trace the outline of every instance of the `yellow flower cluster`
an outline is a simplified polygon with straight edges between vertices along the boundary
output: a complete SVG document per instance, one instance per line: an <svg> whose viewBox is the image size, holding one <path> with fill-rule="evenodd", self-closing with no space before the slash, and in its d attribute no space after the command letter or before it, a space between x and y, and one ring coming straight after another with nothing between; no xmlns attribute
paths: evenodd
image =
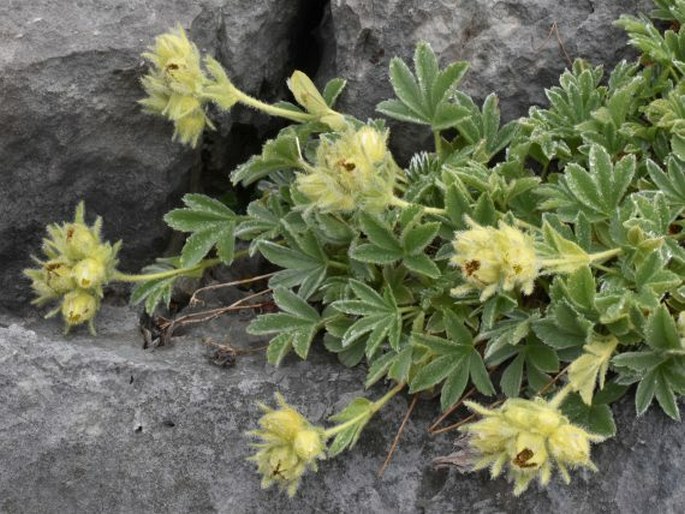
<svg viewBox="0 0 685 514"><path fill-rule="evenodd" d="M102 243L100 234L102 221L99 217L93 226L87 226L84 221L85 209L82 201L77 207L74 222L48 226L49 237L44 239L42 248L47 260L43 261L35 259L40 268L24 270L24 274L32 280L32 287L37 297L32 303L39 305L61 298L61 304L48 314L47 318L61 312L68 332L70 327L88 322L91 332L95 332L93 320L103 295L102 287L109 281L116 267L116 255L120 247L120 241L113 246L107 242Z"/></svg>
<svg viewBox="0 0 685 514"><path fill-rule="evenodd" d="M361 208L369 212L378 212L385 208L393 197L393 189L398 168L387 148L388 131L382 132L371 126L364 126L358 129L349 128L336 138L322 137L316 156L316 165L306 174L300 174L297 178L297 188L322 212L350 212Z"/></svg>
<svg viewBox="0 0 685 514"><path fill-rule="evenodd" d="M543 486L549 483L555 464L566 483L570 482L569 468L583 467L596 470L590 458L590 443L603 441L603 437L589 433L583 429L570 423L555 405L540 398L529 400L516 398L507 400L498 410L487 409L473 402L465 402L469 408L484 417L480 421L464 426L460 430L469 434L469 445L479 454L473 470L490 467L492 478L499 476L506 466L510 478L514 483L514 494L518 495L525 491L533 479L537 477Z"/></svg>
<svg viewBox="0 0 685 514"><path fill-rule="evenodd" d="M476 289L481 291L480 300L484 301L498 291L510 291L517 287L526 295L532 294L534 282L540 271L540 263L536 254L533 239L522 231L500 222L498 228L481 226L469 219L470 230L457 232L453 245L455 253L450 262L460 268L467 283L452 290L452 294L458 297Z"/></svg>
<svg viewBox="0 0 685 514"><path fill-rule="evenodd" d="M148 112L162 115L175 123L174 138L195 147L205 127L214 128L205 111L205 104L211 100L223 109L230 109L238 100L235 87L231 84L220 64L210 57L206 57L206 66L211 78L206 76L201 66L199 51L195 45L189 41L183 28L179 26L175 31L163 34L156 38L154 48L142 55L152 64L152 70L141 80L148 97L140 101Z"/></svg>
<svg viewBox="0 0 685 514"><path fill-rule="evenodd" d="M262 442L253 444L259 451L249 459L257 463L258 470L262 475L262 487L267 488L276 483L281 489L286 491L291 498L298 488L301 478L307 470L317 471L317 460L324 459L326 449L324 429L311 424L296 410L285 402L283 396L276 394L279 409L272 409L264 405L260 407L266 412L259 421L260 429L249 433L261 438Z"/></svg>

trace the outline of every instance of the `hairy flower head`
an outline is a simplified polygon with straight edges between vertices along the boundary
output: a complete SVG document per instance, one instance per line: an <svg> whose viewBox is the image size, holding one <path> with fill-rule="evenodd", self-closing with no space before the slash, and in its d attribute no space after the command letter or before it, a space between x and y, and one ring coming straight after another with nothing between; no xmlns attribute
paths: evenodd
<svg viewBox="0 0 685 514"><path fill-rule="evenodd" d="M376 213L386 207L392 198L396 175L398 169L387 147L388 131L382 131L370 126L364 126L358 129L349 129L335 137L323 136L317 150L316 165L309 173L297 175L297 187L321 212L350 212L360 208Z"/></svg>
<svg viewBox="0 0 685 514"><path fill-rule="evenodd" d="M479 421L463 426L460 430L469 434L468 442L477 455L473 470L490 467L492 476L497 477L506 469L510 480L514 482L514 494L519 496L536 476L542 485L547 485L556 466L566 482L570 481L569 468L581 467L597 470L590 459L590 444L604 439L600 436L594 435L571 423L555 405L540 398L529 400L517 398L508 400L496 410L487 409L473 402L466 402L469 408L484 417Z"/></svg>
<svg viewBox="0 0 685 514"><path fill-rule="evenodd" d="M175 124L174 137L185 143L195 147L205 127L214 128L205 111L206 102L212 101L225 110L230 109L238 100L236 89L229 80L220 64L209 56L205 60L208 76L203 69L198 48L188 39L183 27L179 27L156 38L154 47L142 55L152 64L149 73L142 78L142 84L148 96L140 102L148 112L164 116Z"/></svg>
<svg viewBox="0 0 685 514"><path fill-rule="evenodd" d="M498 291L510 291L517 287L525 294L531 294L534 286L534 282L540 271L540 264L536 254L533 239L523 232L500 221L498 228L481 226L471 220L467 220L471 229L457 232L453 245L455 253L450 262L460 268L467 284L452 290L454 295L461 295L475 289L482 291L480 297L483 302Z"/></svg>
<svg viewBox="0 0 685 514"><path fill-rule="evenodd" d="M98 298L86 291L82 290L76 290L68 293L64 296L61 307L62 315L68 327L74 326L89 322L93 319L99 307L99 303Z"/></svg>
<svg viewBox="0 0 685 514"><path fill-rule="evenodd" d="M324 429L314 426L295 409L286 403L283 397L277 393L276 397L279 408L274 410L262 404L261 407L265 412L259 422L260 428L249 433L260 438L261 442L253 444L259 451L249 459L257 463L258 470L262 475L262 488L268 488L275 483L290 496L294 495L299 485L301 478L307 470L317 471L317 461L325 458L326 447Z"/></svg>
<svg viewBox="0 0 685 514"><path fill-rule="evenodd" d="M36 298L32 303L42 305L54 300L61 300L61 304L50 312L47 317L61 313L65 322L66 331L77 324L88 323L92 333L94 330L93 319L99 307L99 300L103 294L102 288L110 281L115 271L120 242L113 245L103 241L100 234L102 221L99 217L91 227L85 223L85 208L82 201L77 207L74 221L61 224L53 224L47 227L48 237L44 238L42 248L46 260L34 259L38 267L25 270L24 274L31 279Z"/></svg>

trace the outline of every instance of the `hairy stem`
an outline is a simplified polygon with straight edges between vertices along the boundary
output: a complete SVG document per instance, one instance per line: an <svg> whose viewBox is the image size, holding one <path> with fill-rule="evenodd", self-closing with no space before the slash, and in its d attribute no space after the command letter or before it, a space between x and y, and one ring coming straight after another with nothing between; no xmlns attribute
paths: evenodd
<svg viewBox="0 0 685 514"><path fill-rule="evenodd" d="M186 268L175 269L162 272L143 274L128 274L116 271L113 276L113 280L133 283L168 278L176 276L198 272L209 267L215 266L221 262L221 259L215 258L210 259L206 259L194 266Z"/></svg>
<svg viewBox="0 0 685 514"><path fill-rule="evenodd" d="M410 207L414 205L419 205L423 211L428 214L445 215L447 210L440 208L424 206L419 204L413 204L402 199L393 196L390 201L390 204L404 209Z"/></svg>
<svg viewBox="0 0 685 514"><path fill-rule="evenodd" d="M272 105L261 101L241 91L237 90L238 99L243 104L270 115L285 118L297 122L307 122L316 119L313 115L306 113L299 112Z"/></svg>
<svg viewBox="0 0 685 514"><path fill-rule="evenodd" d="M406 386L405 382L399 383L382 397L371 405L369 410L366 410L358 416L343 423L335 426L325 431L324 434L326 439L330 438L358 423L366 417L370 418L383 407L399 392Z"/></svg>

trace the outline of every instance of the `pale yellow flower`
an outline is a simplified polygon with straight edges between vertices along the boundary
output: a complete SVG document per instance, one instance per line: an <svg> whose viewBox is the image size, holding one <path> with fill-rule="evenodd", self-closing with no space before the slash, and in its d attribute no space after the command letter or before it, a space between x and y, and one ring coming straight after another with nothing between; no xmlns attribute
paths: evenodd
<svg viewBox="0 0 685 514"><path fill-rule="evenodd" d="M152 69L141 81L148 97L139 101L148 112L162 115L174 122L175 128L174 137L194 147L206 126L213 127L206 115L204 108L205 99L203 93L208 81L201 66L200 55L196 46L189 41L183 28L179 26L174 30L156 37L154 48L142 55L152 64Z"/></svg>
<svg viewBox="0 0 685 514"><path fill-rule="evenodd" d="M259 451L249 459L257 463L258 470L262 475L262 487L266 488L276 484L290 496L294 495L304 474L309 470L317 471L317 461L325 458L326 445L323 428L314 426L296 410L285 402L282 396L276 394L279 409L272 409L264 405L260 406L265 412L259 422L261 428L249 433L260 438L262 442L253 444Z"/></svg>
<svg viewBox="0 0 685 514"><path fill-rule="evenodd" d="M349 212L358 209L374 212L382 211L389 203L393 195L393 190L398 169L387 147L387 131L382 132L370 126L365 126L359 129L349 129L335 137L322 137L317 151L316 164L309 172L298 175L296 183L298 189L312 202L313 206L322 212Z"/></svg>
<svg viewBox="0 0 685 514"><path fill-rule="evenodd" d="M471 220L467 220L471 229L457 232L453 244L455 253L450 262L461 269L466 285L451 290L454 295L460 296L474 289L481 291L481 302L500 291L510 291L517 288L527 295L532 293L535 281L540 271L540 264L536 254L533 239L521 231L500 221L498 228L481 226Z"/></svg>
<svg viewBox="0 0 685 514"><path fill-rule="evenodd" d="M103 296L103 286L109 282L115 273L120 242L113 245L102 240L100 235L102 221L99 217L91 227L85 223L85 209L82 201L77 207L74 222L50 225L47 229L49 235L43 241L42 249L47 259L43 261L34 258L39 267L24 270L24 274L31 279L36 298L32 303L39 305L55 300L62 299L61 305L51 311L48 317L61 313L65 323L66 331L77 324L88 323L90 330L94 332L93 319L100 305L99 299Z"/></svg>
<svg viewBox="0 0 685 514"><path fill-rule="evenodd" d="M527 489L531 481L537 477L542 486L548 483L555 468L559 471L566 482L571 481L567 468L584 467L596 471L595 466L590 459L590 443L604 440L601 436L592 434L573 424L562 414L557 406L540 398L529 400L517 398L507 400L499 409L487 409L473 402L465 402L469 408L484 417L478 421L464 426L459 429L469 435L468 442L477 455L474 465L474 470L490 467L492 477L498 477L505 468L510 480L514 482L514 494L518 495Z"/></svg>

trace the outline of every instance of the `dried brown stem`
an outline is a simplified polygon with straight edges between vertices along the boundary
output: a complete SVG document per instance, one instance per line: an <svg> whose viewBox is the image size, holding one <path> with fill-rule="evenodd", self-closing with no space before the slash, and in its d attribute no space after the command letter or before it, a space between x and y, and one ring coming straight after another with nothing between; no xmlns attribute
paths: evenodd
<svg viewBox="0 0 685 514"><path fill-rule="evenodd" d="M239 285L250 283L269 278L277 272L270 273L224 283L210 285L197 289L190 298L189 303L192 306L196 304L200 301L197 297L200 293L207 291L212 290Z"/></svg>
<svg viewBox="0 0 685 514"><path fill-rule="evenodd" d="M378 472L378 476L382 477L387 468L390 463L395 452L398 446L401 436L408 421L413 411L418 400L418 395L414 395L406 413L395 437L385 460Z"/></svg>
<svg viewBox="0 0 685 514"><path fill-rule="evenodd" d="M457 403L441 415L428 429L428 433L433 433L437 428L446 418L457 410L463 403L466 400L476 391L475 387L472 387Z"/></svg>
<svg viewBox="0 0 685 514"><path fill-rule="evenodd" d="M573 62L565 48L564 44L560 35L557 22L555 20L551 26L549 31L543 42L538 46L533 48L534 51L537 52L543 48L549 41L553 34L560 48L568 65L570 67L572 66Z"/></svg>

